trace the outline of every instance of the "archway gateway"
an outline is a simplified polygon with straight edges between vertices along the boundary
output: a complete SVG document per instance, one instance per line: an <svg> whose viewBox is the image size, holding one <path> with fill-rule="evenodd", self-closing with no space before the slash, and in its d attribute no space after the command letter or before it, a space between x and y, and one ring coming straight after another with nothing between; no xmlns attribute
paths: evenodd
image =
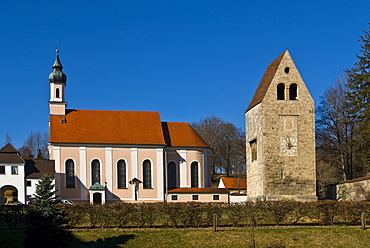
<svg viewBox="0 0 370 248"><path fill-rule="evenodd" d="M0 205L9 205L18 204L18 191L16 187L9 185L5 186L3 186L0 191Z"/></svg>

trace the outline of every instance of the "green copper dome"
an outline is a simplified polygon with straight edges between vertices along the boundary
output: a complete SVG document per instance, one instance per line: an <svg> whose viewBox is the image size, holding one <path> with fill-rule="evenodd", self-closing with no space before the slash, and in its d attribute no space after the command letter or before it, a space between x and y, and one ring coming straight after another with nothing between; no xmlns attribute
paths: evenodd
<svg viewBox="0 0 370 248"><path fill-rule="evenodd" d="M66 76L62 71L63 67L59 59L59 50L56 50L56 58L54 63L52 67L54 69L49 75L49 82L52 83L61 83L66 84L67 77Z"/></svg>

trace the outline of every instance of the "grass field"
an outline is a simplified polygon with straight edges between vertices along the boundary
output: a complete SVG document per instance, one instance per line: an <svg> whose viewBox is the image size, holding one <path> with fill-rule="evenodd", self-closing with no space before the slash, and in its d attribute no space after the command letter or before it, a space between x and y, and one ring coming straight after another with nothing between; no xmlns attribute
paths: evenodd
<svg viewBox="0 0 370 248"><path fill-rule="evenodd" d="M221 228L215 233L211 228L193 229L95 229L72 230L74 238L70 247L182 247L269 247L273 248L292 247L369 247L370 241L370 230L363 230L358 227L338 226L330 227L289 227L285 228L263 227L259 227L254 231L244 228ZM23 247L23 241L24 239L22 231L0 231L0 247Z"/></svg>

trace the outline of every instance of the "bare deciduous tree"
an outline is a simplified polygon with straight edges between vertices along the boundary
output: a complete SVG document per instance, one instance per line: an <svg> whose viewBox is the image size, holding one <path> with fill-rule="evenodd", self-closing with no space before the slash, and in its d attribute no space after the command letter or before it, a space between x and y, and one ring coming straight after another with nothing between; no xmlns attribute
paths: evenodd
<svg viewBox="0 0 370 248"><path fill-rule="evenodd" d="M47 132L42 133L38 132L34 133L35 132L31 132L30 136L28 138L24 143L24 144L19 150L20 154L25 158L31 158L35 157L38 159L47 159L49 158L48 149L49 136Z"/></svg>
<svg viewBox="0 0 370 248"><path fill-rule="evenodd" d="M241 175L245 178L245 132L239 128L236 128L234 124L226 122L220 118L213 116L202 119L196 123L192 123L192 126L204 140L212 149L212 164L211 164L213 176L217 173L221 172L226 174L226 176L232 176Z"/></svg>

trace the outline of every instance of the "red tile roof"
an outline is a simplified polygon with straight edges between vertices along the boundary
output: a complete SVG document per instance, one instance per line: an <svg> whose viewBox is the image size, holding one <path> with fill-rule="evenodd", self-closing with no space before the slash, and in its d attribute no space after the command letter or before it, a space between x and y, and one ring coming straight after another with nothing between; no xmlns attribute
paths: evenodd
<svg viewBox="0 0 370 248"><path fill-rule="evenodd" d="M223 183L225 187L225 188L230 189L247 189L247 180L244 178L221 178L220 181L221 179Z"/></svg>
<svg viewBox="0 0 370 248"><path fill-rule="evenodd" d="M209 147L190 125L189 123L181 122L163 122L162 125L165 138L165 140L168 146L177 147L202 147L209 148Z"/></svg>
<svg viewBox="0 0 370 248"><path fill-rule="evenodd" d="M203 194L212 193L225 194L229 194L229 190L225 188L175 188L177 189L172 189L167 192L170 194L182 194L195 193L200 194L205 193Z"/></svg>
<svg viewBox="0 0 370 248"><path fill-rule="evenodd" d="M81 143L85 144L89 143L96 144L133 144L156 145L165 145L164 137L161 124L160 117L158 112L140 111L113 111L91 110L67 110L65 116L60 116L50 115L50 143Z"/></svg>
<svg viewBox="0 0 370 248"><path fill-rule="evenodd" d="M260 103L261 103L270 85L273 78L282 59L287 52L288 54L288 50L285 50L284 52L277 57L274 61L269 64L261 80L253 97L246 111L248 111L255 106Z"/></svg>
<svg viewBox="0 0 370 248"><path fill-rule="evenodd" d="M165 145L175 147L193 147L210 148L188 123L180 122L165 122L161 123L159 112L139 111L115 111L93 110L67 110L65 116L50 115L50 143L57 143L97 144L116 144L139 145Z"/></svg>

